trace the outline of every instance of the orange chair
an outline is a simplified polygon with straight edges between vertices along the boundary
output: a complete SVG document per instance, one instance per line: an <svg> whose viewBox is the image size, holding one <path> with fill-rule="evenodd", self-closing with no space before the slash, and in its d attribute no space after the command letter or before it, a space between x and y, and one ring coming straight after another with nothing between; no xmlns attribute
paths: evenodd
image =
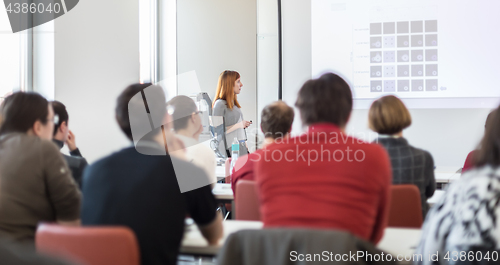
<svg viewBox="0 0 500 265"><path fill-rule="evenodd" d="M391 185L391 200L389 214L388 226L391 227L417 228L421 228L423 221L421 205L420 192L417 186L413 185Z"/></svg>
<svg viewBox="0 0 500 265"><path fill-rule="evenodd" d="M125 265L140 265L139 253L139 249L136 237L132 230L126 227L74 227L49 224L43 224L38 227L36 234L36 247L38 252L57 257L62 258L82 264L89 265L110 265L114 264Z"/></svg>
<svg viewBox="0 0 500 265"><path fill-rule="evenodd" d="M261 220L260 216L259 205L256 183L255 181L241 180L236 183L235 211L236 215L236 220L242 220L259 221Z"/></svg>

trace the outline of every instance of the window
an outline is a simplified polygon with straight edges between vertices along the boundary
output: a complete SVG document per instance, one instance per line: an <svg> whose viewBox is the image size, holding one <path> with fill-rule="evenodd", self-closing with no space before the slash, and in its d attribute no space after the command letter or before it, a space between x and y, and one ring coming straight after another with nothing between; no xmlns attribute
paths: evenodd
<svg viewBox="0 0 500 265"><path fill-rule="evenodd" d="M0 98L3 98L10 93L21 90L31 90L31 80L29 72L30 68L28 65L30 54L28 51L30 50L28 45L31 38L32 30L27 30L16 33L12 33L9 19L4 5L0 5L0 57Z"/></svg>
<svg viewBox="0 0 500 265"><path fill-rule="evenodd" d="M177 88L176 31L176 0L145 0L139 2L139 9L140 63L140 82L143 83L149 82L156 83L162 86L166 91L168 99L177 95Z"/></svg>
<svg viewBox="0 0 500 265"><path fill-rule="evenodd" d="M156 42L157 30L157 18L156 14L157 6L157 0L144 0L139 2L139 40L140 72L140 83L157 82L156 60L157 40Z"/></svg>

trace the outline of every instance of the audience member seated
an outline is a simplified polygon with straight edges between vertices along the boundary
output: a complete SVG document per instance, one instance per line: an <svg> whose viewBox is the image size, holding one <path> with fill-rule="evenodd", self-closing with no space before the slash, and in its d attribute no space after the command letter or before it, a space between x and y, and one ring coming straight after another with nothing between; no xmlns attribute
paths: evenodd
<svg viewBox="0 0 500 265"><path fill-rule="evenodd" d="M140 248L142 265L161 264L176 264L177 257L184 231L184 220L188 214L195 220L201 232L210 244L216 244L222 235L221 215L216 214L216 202L209 185L183 193L180 192L179 170L188 175L208 179L204 171L187 162L165 154L166 148L164 140L171 142L171 134L163 134L161 127L153 130L140 139L132 139L136 129L144 131L145 128L137 128L137 124L150 125L147 115L128 115L136 110L145 110L145 101L141 97L133 97L142 91L148 99L147 104L151 117L161 118L166 132L170 131L170 116L167 112L165 95L160 87L149 84L135 84L126 88L117 99L116 118L121 129L129 139L136 144L108 156L89 166L84 172L83 185L82 224L87 225L124 225L129 227L136 233ZM143 143L138 150L138 141Z"/></svg>
<svg viewBox="0 0 500 265"><path fill-rule="evenodd" d="M261 129L264 134L264 142L261 148L265 148L268 145L273 143L273 142L282 140L289 135L294 118L294 110L292 108L282 101L277 101L268 105L262 110L261 117ZM254 171L255 164L261 159L263 154L262 149L259 149L245 156L240 157L237 161L233 169L231 176L231 185L234 195L237 182L240 180L255 180Z"/></svg>
<svg viewBox="0 0 500 265"><path fill-rule="evenodd" d="M181 95L175 97L167 103L175 109L172 115L173 121L173 127L177 137L182 141L185 148L185 156L188 161L203 169L209 178L210 183L213 183L217 182L216 175L216 166L217 164L215 154L208 145L199 142L199 136L203 130L202 120L200 114L194 101L189 97Z"/></svg>
<svg viewBox="0 0 500 265"><path fill-rule="evenodd" d="M356 138L348 136L344 131L351 113L353 101L349 85L340 77L329 72L319 78L307 81L299 91L295 106L299 109L302 123L309 128L305 134L274 143L265 148L263 158L256 164L256 177L261 207L261 214L265 227L304 227L341 230L347 231L363 239L376 243L382 238L384 229L387 224L390 199L391 167L387 153L380 145L368 143Z"/></svg>
<svg viewBox="0 0 500 265"><path fill-rule="evenodd" d="M79 225L81 195L68 167L61 154L52 141L54 125L58 118L54 114L52 107L47 100L38 94L32 93L17 92L6 98L0 107L3 120L0 131L0 236L19 242L26 243L33 247L36 229L39 222L58 222L62 224Z"/></svg>
<svg viewBox="0 0 500 265"><path fill-rule="evenodd" d="M460 179L450 184L446 192L441 198L430 210L423 226L421 240L416 252L427 256L431 253L439 253L434 262L426 258L415 264L456 264L455 260L460 258L461 253L473 254L478 260L468 259L470 263L481 264L490 264L484 258L489 250L489 257L500 249L500 235L498 228L500 224L500 207L498 207L500 188L500 107L490 117L491 121L481 142L481 147L475 156L474 167L464 173ZM444 259L449 252L449 260ZM478 259L482 254L482 260Z"/></svg>
<svg viewBox="0 0 500 265"><path fill-rule="evenodd" d="M430 153L424 150L413 147L408 142L403 136L403 130L407 128L411 125L412 121L410 113L401 100L394 96L385 96L373 102L369 111L369 127L380 135L376 141L384 147L387 151L391 160L392 168L392 184L414 184L419 188L420 192L423 219L425 219L429 206L426 200L431 197L436 189L436 182L434 176L434 164L433 159Z"/></svg>
<svg viewBox="0 0 500 265"><path fill-rule="evenodd" d="M473 150L467 155L466 160L462 169L462 173L463 173L472 168L474 163L474 157L478 150ZM488 129L489 125L491 122L492 112L490 112L487 117L485 124L485 131Z"/></svg>
<svg viewBox="0 0 500 265"><path fill-rule="evenodd" d="M81 180L83 171L88 164L85 158L83 158L81 154L79 149L77 148L74 134L70 131L68 126L69 118L65 105L58 101L52 101L51 103L54 110L55 115L59 116L59 122L55 124L53 140L60 149L62 149L65 143L67 145L70 152L70 156L63 154L63 158L64 157L72 173L72 175L76 182L81 189Z"/></svg>

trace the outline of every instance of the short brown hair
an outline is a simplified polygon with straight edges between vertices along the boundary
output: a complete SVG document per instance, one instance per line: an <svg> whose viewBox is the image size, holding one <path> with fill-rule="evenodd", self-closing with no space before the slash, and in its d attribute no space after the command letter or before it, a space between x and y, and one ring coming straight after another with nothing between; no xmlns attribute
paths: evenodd
<svg viewBox="0 0 500 265"><path fill-rule="evenodd" d="M2 122L0 130L0 136L7 133L18 132L25 133L33 127L34 123L38 120L45 125L48 121L47 119L49 102L39 94L34 92L16 92L4 99L0 107L1 109Z"/></svg>
<svg viewBox="0 0 500 265"><path fill-rule="evenodd" d="M261 128L266 137L271 137L275 139L285 136L289 132L293 122L294 118L294 112L293 108L292 108L282 101L277 101L268 105L262 110L261 117Z"/></svg>
<svg viewBox="0 0 500 265"><path fill-rule="evenodd" d="M322 74L320 78L307 81L299 91L297 100L295 105L300 111L302 122L306 125L323 122L332 123L340 127L342 127L346 125L352 110L353 101L352 97L352 93L349 86L344 79L337 75L332 73Z"/></svg>
<svg viewBox="0 0 500 265"><path fill-rule="evenodd" d="M137 120L143 118L146 113L143 115L129 115L129 113L135 113L145 111L150 114L154 124L157 119L163 119L167 112L166 109L166 100L165 95L161 87L147 83L145 84L133 84L129 86L121 93L117 99L117 104L115 110L116 119L121 129L130 140L137 141L141 139L133 139L132 133L131 124L146 124L150 126L149 120ZM152 135L158 131L158 127L157 130L153 130L148 136ZM142 97L135 97L137 93L142 93Z"/></svg>
<svg viewBox="0 0 500 265"><path fill-rule="evenodd" d="M404 129L410 126L412 122L411 116L408 110L400 99L394 96L390 95L391 96L385 96L373 102L370 108L369 113L369 127L374 131L380 134L386 134L390 135L395 134L400 132Z"/></svg>
<svg viewBox="0 0 500 265"><path fill-rule="evenodd" d="M54 125L54 129L53 136L55 136L61 124L64 122L68 123L69 118L68 113L64 104L58 101L52 101L51 103L53 108L54 114L58 115L59 119L58 123Z"/></svg>

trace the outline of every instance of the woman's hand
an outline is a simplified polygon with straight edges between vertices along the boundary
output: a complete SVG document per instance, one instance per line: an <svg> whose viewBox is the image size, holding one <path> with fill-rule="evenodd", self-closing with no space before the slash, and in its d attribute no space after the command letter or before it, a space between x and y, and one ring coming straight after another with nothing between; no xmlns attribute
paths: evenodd
<svg viewBox="0 0 500 265"><path fill-rule="evenodd" d="M237 123L231 126L226 127L226 133L230 133L238 129L245 129L251 125L252 123L252 121L247 121L243 120L243 121Z"/></svg>
<svg viewBox="0 0 500 265"><path fill-rule="evenodd" d="M241 128L245 129L249 127L252 123L251 121L247 121L243 120L244 121L240 122L241 126Z"/></svg>

